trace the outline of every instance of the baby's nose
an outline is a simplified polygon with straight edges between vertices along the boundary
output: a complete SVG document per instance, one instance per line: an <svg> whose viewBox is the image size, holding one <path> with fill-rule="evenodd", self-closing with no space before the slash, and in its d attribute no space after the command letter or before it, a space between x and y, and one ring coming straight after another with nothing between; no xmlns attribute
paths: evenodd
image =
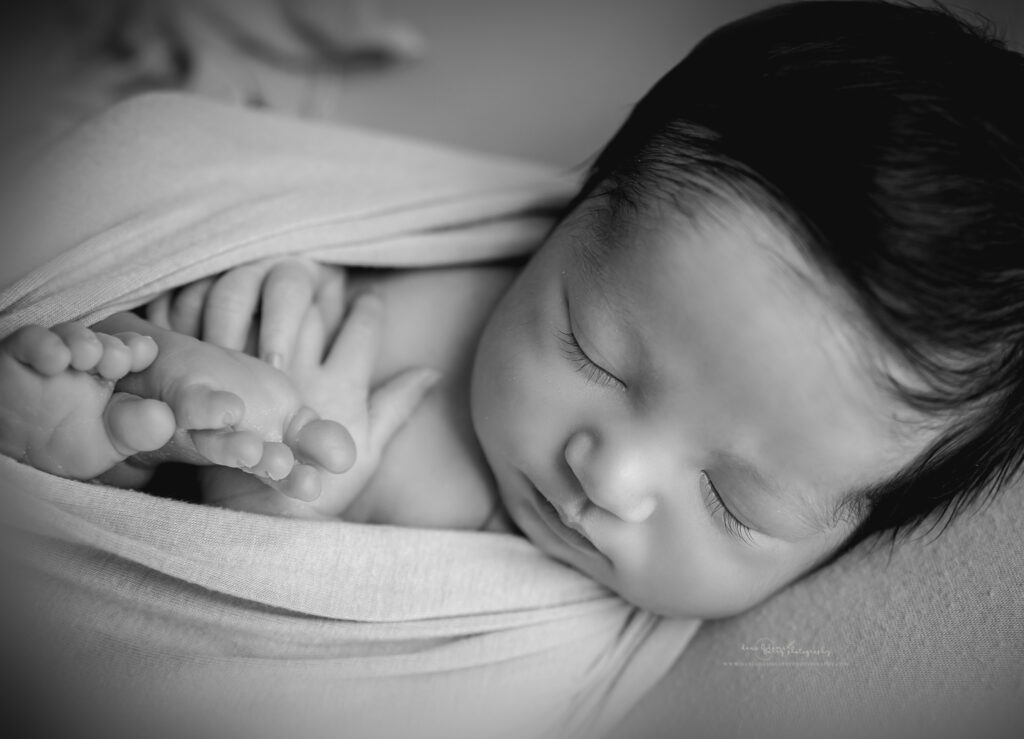
<svg viewBox="0 0 1024 739"><path fill-rule="evenodd" d="M639 523L650 517L656 506L656 499L642 457L638 457L627 448L625 444L619 445L600 439L594 432L582 431L573 435L566 444L564 455L584 494L590 502L628 523Z"/></svg>

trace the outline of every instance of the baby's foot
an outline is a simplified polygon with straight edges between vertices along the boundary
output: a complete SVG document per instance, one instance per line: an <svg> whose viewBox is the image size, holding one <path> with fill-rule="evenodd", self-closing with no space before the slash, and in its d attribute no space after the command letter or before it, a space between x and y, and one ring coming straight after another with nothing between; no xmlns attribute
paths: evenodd
<svg viewBox="0 0 1024 739"><path fill-rule="evenodd" d="M346 471L354 461L355 447L350 435L340 424L322 419L302 403L288 376L256 358L156 326L132 314L121 313L104 320L99 326L108 331L134 331L152 337L159 347L160 358L144 371L124 377L117 389L166 402L174 413L178 429L171 443L153 455L143 455L140 460L150 463L170 460L235 468L250 472L290 497L311 501L320 495L320 469L338 473Z"/></svg>
<svg viewBox="0 0 1024 739"><path fill-rule="evenodd" d="M151 366L158 352L157 345L151 338L132 332L109 334L95 332L78 323L64 323L49 329L34 325L22 328L0 342L0 452L47 472L74 479L92 479L108 471L132 455L161 448L175 432L175 420L171 409L163 402L113 390L117 380Z"/></svg>

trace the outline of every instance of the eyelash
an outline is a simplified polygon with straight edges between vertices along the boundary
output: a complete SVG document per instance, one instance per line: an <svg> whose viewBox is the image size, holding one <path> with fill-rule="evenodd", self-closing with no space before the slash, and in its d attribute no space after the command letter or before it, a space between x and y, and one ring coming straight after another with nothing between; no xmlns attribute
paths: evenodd
<svg viewBox="0 0 1024 739"><path fill-rule="evenodd" d="M705 471L701 471L700 476L701 486L709 511L713 517L721 511L724 528L731 534L749 543L753 541L751 529L740 521L726 506L723 499Z"/></svg>
<svg viewBox="0 0 1024 739"><path fill-rule="evenodd" d="M591 360L581 347L574 333L570 330L566 331L558 330L558 334L565 356L576 365L576 370L585 376L586 381L601 385L625 387L623 383Z"/></svg>

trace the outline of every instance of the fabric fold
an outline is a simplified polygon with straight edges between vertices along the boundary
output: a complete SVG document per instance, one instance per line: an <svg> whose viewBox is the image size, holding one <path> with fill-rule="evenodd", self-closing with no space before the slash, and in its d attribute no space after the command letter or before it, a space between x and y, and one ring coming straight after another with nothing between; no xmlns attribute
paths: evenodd
<svg viewBox="0 0 1024 739"><path fill-rule="evenodd" d="M0 457L6 524L34 537L29 562L43 597L56 650L95 691L150 700L149 707L189 706L189 715L245 724L250 736L287 730L296 735L371 736L566 736L611 725L669 668L696 628L696 622L665 620L635 608L579 573L544 556L527 541L510 535L291 520L211 508L55 477ZM121 104L65 139L27 177L21 194L5 203L5 241L24 250L12 282L0 294L0 335L32 322L90 321L143 304L161 292L254 259L293 253L348 266L410 267L480 262L528 254L541 241L576 184L576 177L532 165L354 130L320 126L173 95L155 95Z"/></svg>

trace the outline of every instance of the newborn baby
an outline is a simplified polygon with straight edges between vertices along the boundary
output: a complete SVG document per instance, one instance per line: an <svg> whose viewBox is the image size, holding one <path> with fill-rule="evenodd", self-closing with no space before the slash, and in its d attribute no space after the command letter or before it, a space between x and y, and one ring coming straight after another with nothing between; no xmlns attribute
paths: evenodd
<svg viewBox="0 0 1024 739"><path fill-rule="evenodd" d="M1023 75L1020 57L943 12L873 3L794 4L756 14L711 34L643 99L597 160L579 195L528 264L351 275L296 260L247 266L158 300L147 315L119 314L95 325L23 329L2 344L4 419L0 450L58 474L137 485L154 462L172 458L210 465L202 479L204 501L259 512L418 526L515 528L551 556L582 571L637 605L665 615L707 618L739 613L871 535L894 534L960 509L998 487L1021 464L1022 430L1007 434L1021 389L1020 312L1005 310L1010 281L1021 277L1019 206L1024 187L1020 121L1004 101ZM443 377L418 410L427 387Z"/></svg>

